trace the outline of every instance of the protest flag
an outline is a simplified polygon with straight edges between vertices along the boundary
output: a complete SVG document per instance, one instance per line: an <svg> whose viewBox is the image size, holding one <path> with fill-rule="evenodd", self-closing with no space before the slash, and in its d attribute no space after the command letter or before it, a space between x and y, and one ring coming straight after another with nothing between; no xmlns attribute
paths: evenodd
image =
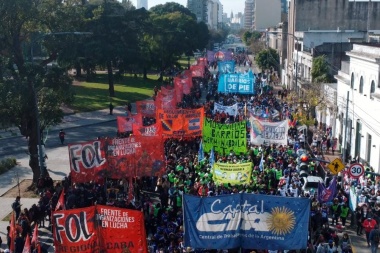
<svg viewBox="0 0 380 253"><path fill-rule="evenodd" d="M41 246L39 242L38 235L38 226L36 225L34 229L33 234L31 241L31 244L34 245L35 248L37 248L37 253L41 253Z"/></svg>
<svg viewBox="0 0 380 253"><path fill-rule="evenodd" d="M264 154L262 154L261 159L259 166L260 171L262 172L264 169Z"/></svg>
<svg viewBox="0 0 380 253"><path fill-rule="evenodd" d="M133 180L131 176L129 178L128 196L127 202L128 204L131 203L134 199L134 189Z"/></svg>
<svg viewBox="0 0 380 253"><path fill-rule="evenodd" d="M60 210L66 210L65 206L64 191L64 187L61 191L61 192L60 196L56 205L55 211L62 209Z"/></svg>
<svg viewBox="0 0 380 253"><path fill-rule="evenodd" d="M321 183L319 183L318 188L318 200L320 203L324 203L331 202L333 199L336 193L337 187L337 181L335 176L327 188Z"/></svg>
<svg viewBox="0 0 380 253"><path fill-rule="evenodd" d="M202 161L204 158L204 154L202 140L201 141L199 146L198 157L198 162Z"/></svg>
<svg viewBox="0 0 380 253"><path fill-rule="evenodd" d="M11 215L10 226L10 232L9 230L10 236L10 245L9 247L10 253L14 253L15 251L15 241L17 234L15 219L15 212L13 211Z"/></svg>
<svg viewBox="0 0 380 253"><path fill-rule="evenodd" d="M210 153L209 162L211 166L212 168L215 162L215 158L214 149L212 146Z"/></svg>
<svg viewBox="0 0 380 253"><path fill-rule="evenodd" d="M25 240L24 247L22 253L30 253L31 251L31 245L30 238L29 234L27 234Z"/></svg>

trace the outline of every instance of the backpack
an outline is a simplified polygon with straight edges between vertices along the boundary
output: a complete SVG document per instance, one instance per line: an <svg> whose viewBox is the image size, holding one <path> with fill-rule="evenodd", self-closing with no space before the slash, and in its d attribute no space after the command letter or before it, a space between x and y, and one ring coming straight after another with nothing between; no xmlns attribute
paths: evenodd
<svg viewBox="0 0 380 253"><path fill-rule="evenodd" d="M373 238L373 242L377 244L379 244L380 242L380 234L379 230L375 230L374 233Z"/></svg>

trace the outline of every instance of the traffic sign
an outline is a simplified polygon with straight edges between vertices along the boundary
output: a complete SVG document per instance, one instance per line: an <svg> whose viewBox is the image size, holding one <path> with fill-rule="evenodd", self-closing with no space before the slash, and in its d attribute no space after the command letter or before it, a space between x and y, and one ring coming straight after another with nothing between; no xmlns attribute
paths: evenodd
<svg viewBox="0 0 380 253"><path fill-rule="evenodd" d="M349 168L349 175L353 178L358 178L364 174L365 170L364 171L364 167L363 165L358 163L353 163L355 164L351 164L351 166Z"/></svg>
<svg viewBox="0 0 380 253"><path fill-rule="evenodd" d="M331 163L330 162L327 166L331 172L333 174L337 174L345 168L345 166L339 158L334 159Z"/></svg>

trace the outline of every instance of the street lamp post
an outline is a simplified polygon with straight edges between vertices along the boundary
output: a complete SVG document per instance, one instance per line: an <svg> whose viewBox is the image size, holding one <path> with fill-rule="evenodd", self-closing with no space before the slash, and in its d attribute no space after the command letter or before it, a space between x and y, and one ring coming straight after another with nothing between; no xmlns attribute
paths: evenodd
<svg viewBox="0 0 380 253"><path fill-rule="evenodd" d="M35 113L36 119L37 137L38 153L41 176L44 176L46 172L46 169L44 165L45 158L44 156L44 152L41 140L41 132L40 127L39 112L38 107L37 94L33 82L31 82L31 90L34 100ZM52 33L49 33L43 34L32 41L31 44L30 52L31 60L32 64L34 64L34 57L33 52L34 44L38 41L43 39L48 36L52 36L71 35L90 35L93 33L89 32L56 32Z"/></svg>

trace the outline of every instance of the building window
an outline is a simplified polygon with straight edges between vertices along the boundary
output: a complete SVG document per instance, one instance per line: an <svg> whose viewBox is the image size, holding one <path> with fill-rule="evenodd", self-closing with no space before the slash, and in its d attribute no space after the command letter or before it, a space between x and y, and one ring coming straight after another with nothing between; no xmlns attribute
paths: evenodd
<svg viewBox="0 0 380 253"><path fill-rule="evenodd" d="M354 89L354 73L352 73L351 76L351 89Z"/></svg>
<svg viewBox="0 0 380 253"><path fill-rule="evenodd" d="M367 134L367 147L366 162L368 162L370 165L371 160L371 156L372 142L372 136L369 134Z"/></svg>
<svg viewBox="0 0 380 253"><path fill-rule="evenodd" d="M359 93L362 94L363 94L364 86L364 81L362 76L361 75L360 80Z"/></svg>
<svg viewBox="0 0 380 253"><path fill-rule="evenodd" d="M372 79L370 91L371 94L375 92L375 83Z"/></svg>

